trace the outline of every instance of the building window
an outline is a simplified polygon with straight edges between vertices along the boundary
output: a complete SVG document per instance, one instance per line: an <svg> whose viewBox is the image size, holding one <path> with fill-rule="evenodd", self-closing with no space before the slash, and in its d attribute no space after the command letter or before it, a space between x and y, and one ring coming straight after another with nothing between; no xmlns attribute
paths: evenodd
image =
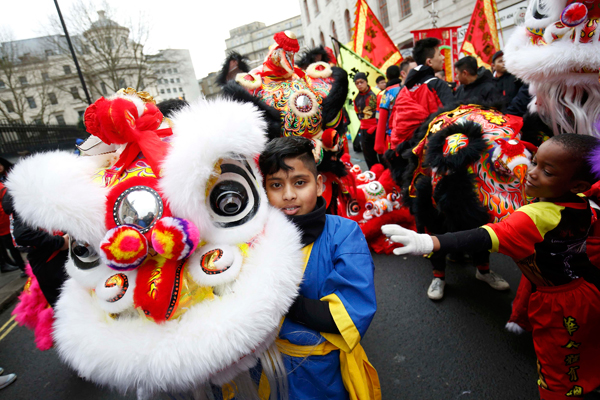
<svg viewBox="0 0 600 400"><path fill-rule="evenodd" d="M426 6L430 5L435 1L437 0L424 0L424 6Z"/></svg>
<svg viewBox="0 0 600 400"><path fill-rule="evenodd" d="M44 81L48 81L50 80L49 75L47 72L43 72L42 75L43 82Z"/></svg>
<svg viewBox="0 0 600 400"><path fill-rule="evenodd" d="M27 85L28 83L27 78L28 77L23 76L19 77L20 84L23 85Z"/></svg>
<svg viewBox="0 0 600 400"><path fill-rule="evenodd" d="M346 9L344 15L345 25L347 37L347 40L348 42L352 40L352 25L350 17L350 13L348 9Z"/></svg>
<svg viewBox="0 0 600 400"><path fill-rule="evenodd" d="M380 21L384 27L389 27L389 21L387 4L387 0L378 0L379 2L379 11Z"/></svg>
<svg viewBox="0 0 600 400"><path fill-rule="evenodd" d="M166 89L167 93L171 93L171 89L169 88Z"/></svg>
<svg viewBox="0 0 600 400"><path fill-rule="evenodd" d="M2 80L0 80L0 89L4 89L6 87L4 81Z"/></svg>
<svg viewBox="0 0 600 400"><path fill-rule="evenodd" d="M108 94L107 87L105 83L106 82L101 82L100 85L101 87L101 91L103 95L107 95Z"/></svg>
<svg viewBox="0 0 600 400"><path fill-rule="evenodd" d="M179 88L179 92L183 92L183 90L180 86Z"/></svg>
<svg viewBox="0 0 600 400"><path fill-rule="evenodd" d="M70 75L71 73L71 69L69 65L65 65L64 64L63 69L65 75Z"/></svg>
<svg viewBox="0 0 600 400"><path fill-rule="evenodd" d="M337 32L336 28L335 23L334 21L331 21L331 34L336 40L338 39Z"/></svg>
<svg viewBox="0 0 600 400"><path fill-rule="evenodd" d="M321 30L319 36L320 40L320 44L325 47L325 42L324 35L322 31Z"/></svg>
<svg viewBox="0 0 600 400"><path fill-rule="evenodd" d="M176 68L173 69L174 73L178 73L178 69Z"/></svg>
<svg viewBox="0 0 600 400"><path fill-rule="evenodd" d="M310 17L309 10L307 2L307 0L304 0L303 3L304 3L304 7L307 21L307 24L310 24Z"/></svg>
<svg viewBox="0 0 600 400"><path fill-rule="evenodd" d="M169 74L173 73L172 72L172 69L168 69L167 72Z"/></svg>
<svg viewBox="0 0 600 400"><path fill-rule="evenodd" d="M112 37L108 37L107 36L106 41L107 48L112 49L114 48L114 44L113 39Z"/></svg>
<svg viewBox="0 0 600 400"><path fill-rule="evenodd" d="M170 81L170 83L174 83L174 78L171 78Z"/></svg>
<svg viewBox="0 0 600 400"><path fill-rule="evenodd" d="M176 78L176 82L179 83L180 82L180 78Z"/></svg>
<svg viewBox="0 0 600 400"><path fill-rule="evenodd" d="M58 104L57 95L56 97L55 93L48 93L48 98L51 104L54 105Z"/></svg>
<svg viewBox="0 0 600 400"><path fill-rule="evenodd" d="M159 75L157 74L160 74L160 70L157 70L156 69L155 74Z"/></svg>
<svg viewBox="0 0 600 400"><path fill-rule="evenodd" d="M124 48L128 49L127 38L123 36L122 38L121 36L121 43L124 47Z"/></svg>
<svg viewBox="0 0 600 400"><path fill-rule="evenodd" d="M45 51L45 55L48 57L53 55L54 54L53 50L46 49Z"/></svg>
<svg viewBox="0 0 600 400"><path fill-rule="evenodd" d="M78 88L76 87L71 87L70 90L71 95L72 93L73 99L80 99L80 94L79 96Z"/></svg>
<svg viewBox="0 0 600 400"><path fill-rule="evenodd" d="M162 74L165 74L166 70L165 72L165 69L163 69L161 70Z"/></svg>
<svg viewBox="0 0 600 400"><path fill-rule="evenodd" d="M172 91L173 89L173 93L177 93L177 88L173 88Z"/></svg>
<svg viewBox="0 0 600 400"><path fill-rule="evenodd" d="M11 113L15 112L15 110L12 101L8 100L6 101L4 101L5 106L8 112Z"/></svg>
<svg viewBox="0 0 600 400"><path fill-rule="evenodd" d="M34 97L27 97L27 101L30 109L34 109L38 107L37 106Z"/></svg>
<svg viewBox="0 0 600 400"><path fill-rule="evenodd" d="M400 9L401 17L405 17L411 14L411 9L410 0L400 0Z"/></svg>
<svg viewBox="0 0 600 400"><path fill-rule="evenodd" d="M119 87L122 88L127 88L126 82L125 82L124 78L121 78L119 81Z"/></svg>
<svg viewBox="0 0 600 400"><path fill-rule="evenodd" d="M318 15L320 12L318 2L318 0L314 0L315 14L316 15Z"/></svg>
<svg viewBox="0 0 600 400"><path fill-rule="evenodd" d="M66 125L65 119L64 119L63 115L56 115L56 119L58 124L61 125Z"/></svg>
<svg viewBox="0 0 600 400"><path fill-rule="evenodd" d="M163 94L165 93L165 90L164 89L160 89L160 93Z"/></svg>

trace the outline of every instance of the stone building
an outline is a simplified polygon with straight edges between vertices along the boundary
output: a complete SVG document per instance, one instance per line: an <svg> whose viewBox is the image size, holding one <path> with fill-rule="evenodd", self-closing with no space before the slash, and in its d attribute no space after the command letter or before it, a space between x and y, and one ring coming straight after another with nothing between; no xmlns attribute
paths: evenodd
<svg viewBox="0 0 600 400"><path fill-rule="evenodd" d="M0 121L73 125L78 123L88 104L64 35L53 35L29 39L0 43ZM131 87L149 92L158 101L179 97L192 101L199 97L200 92L188 50L162 50L151 56L144 54L142 45L129 39L129 29L119 25L105 16L104 12L100 10L98 20L80 35L75 35L71 37L90 97L92 102L103 96L108 96L121 88Z"/></svg>
<svg viewBox="0 0 600 400"><path fill-rule="evenodd" d="M226 39L226 52L231 51L235 51L250 58L249 65L253 68L261 64L267 55L269 50L268 48L274 43L273 38L274 34L281 31L289 30L295 33L299 42L301 48L305 46L303 26L300 15L268 26L261 22L255 22L230 30L230 38Z"/></svg>
<svg viewBox="0 0 600 400"><path fill-rule="evenodd" d="M156 92L155 99L159 101L178 98L189 101L194 101L200 96L201 90L197 83L192 61L188 50L184 49L168 49L166 50L161 50L155 55L148 56L148 60L153 70L156 77Z"/></svg>
<svg viewBox="0 0 600 400"><path fill-rule="evenodd" d="M367 0L368 4L385 28L388 34L404 55L409 54L414 42L410 31L433 28L430 11L435 10L438 16L437 27L461 26L458 31L459 37L459 45L461 44L475 5L475 0ZM328 36L333 36L343 43L349 43L352 39L352 29L354 24L356 0L299 0L300 4L302 22L307 46L312 47L322 44L331 46L331 40ZM520 8L526 7L528 1L520 0L497 0L497 6L502 33L500 39L502 47L503 39L507 41L516 24L517 16Z"/></svg>
<svg viewBox="0 0 600 400"><path fill-rule="evenodd" d="M290 30L297 36L301 50L305 45L304 34L301 17L297 16L268 26L262 22L253 22L230 30L230 36L226 41L226 51L223 60L227 57L227 52L234 51L249 58L248 64L252 69L262 64L268 54L269 48L274 42L273 37L274 34L281 31ZM212 72L198 81L203 93L206 98L214 97L221 92L220 88L215 83L215 79L219 73Z"/></svg>

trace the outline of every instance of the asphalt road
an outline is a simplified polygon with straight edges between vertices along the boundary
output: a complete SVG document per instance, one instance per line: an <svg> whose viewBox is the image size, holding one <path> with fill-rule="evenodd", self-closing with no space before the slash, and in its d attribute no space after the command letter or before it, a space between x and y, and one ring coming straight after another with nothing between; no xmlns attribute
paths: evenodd
<svg viewBox="0 0 600 400"><path fill-rule="evenodd" d="M417 257L403 257L374 255L376 269L375 278L378 301L378 311L362 345L379 374L384 399L427 400L475 399L482 400L532 400L537 398L535 360L530 334L516 336L505 331L503 327L510 314L510 307L514 291L498 292L475 278L475 267L451 264L447 271L446 297L441 302L433 302L426 297L426 290L432 277L428 261ZM17 382L0 391L0 399L35 399L52 400L91 399L135 399L134 393L123 395L84 381L60 362L54 350L40 352L35 348L33 333L22 327L12 328L11 322L0 331L0 365L8 373L15 372L18 376ZM492 268L508 280L512 288L516 291L520 274L513 262L504 256L492 255ZM11 308L0 314L0 327L9 321Z"/></svg>

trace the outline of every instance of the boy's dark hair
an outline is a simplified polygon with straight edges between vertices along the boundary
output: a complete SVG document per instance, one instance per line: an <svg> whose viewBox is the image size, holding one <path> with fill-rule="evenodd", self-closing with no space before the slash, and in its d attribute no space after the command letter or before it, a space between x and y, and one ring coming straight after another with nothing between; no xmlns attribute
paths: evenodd
<svg viewBox="0 0 600 400"><path fill-rule="evenodd" d="M457 61L454 65L457 70L462 72L463 71L467 71L470 75L474 76L477 75L478 66L477 61L477 59L471 56L465 56Z"/></svg>
<svg viewBox="0 0 600 400"><path fill-rule="evenodd" d="M435 54L436 49L441 43L440 39L434 38L426 38L416 42L415 46L413 50L413 57L415 61L418 65L423 65L428 58L433 58Z"/></svg>
<svg viewBox="0 0 600 400"><path fill-rule="evenodd" d="M159 102L156 106L161 112L165 118L171 118L173 114L183 108L188 106L190 104L186 101L181 99L170 99Z"/></svg>
<svg viewBox="0 0 600 400"><path fill-rule="evenodd" d="M395 65L392 65L388 67L386 71L386 76L388 80L397 79L400 77L400 69L399 67Z"/></svg>
<svg viewBox="0 0 600 400"><path fill-rule="evenodd" d="M380 77L379 75L376 79L376 81L377 85L380 81L387 79L386 78L380 75Z"/></svg>
<svg viewBox="0 0 600 400"><path fill-rule="evenodd" d="M416 62L414 58L411 56L407 56L409 57L404 58L399 67L399 71L405 71L409 68L409 64L412 62Z"/></svg>
<svg viewBox="0 0 600 400"><path fill-rule="evenodd" d="M564 160L565 163L569 162L574 162L578 165L573 178L583 180L594 185L597 179L592 171L592 167L590 160L592 153L600 147L600 140L592 136L578 134L566 133L551 137L549 141L559 144L570 154L571 158L570 160Z"/></svg>
<svg viewBox="0 0 600 400"><path fill-rule="evenodd" d="M258 161L259 167L262 174L265 179L268 175L272 175L281 170L290 171L292 168L284 162L286 159L295 158L303 162L304 166L313 173L316 179L318 174L316 164L313 153L314 145L311 140L300 136L292 136L273 139L267 145L265 149L261 154Z"/></svg>

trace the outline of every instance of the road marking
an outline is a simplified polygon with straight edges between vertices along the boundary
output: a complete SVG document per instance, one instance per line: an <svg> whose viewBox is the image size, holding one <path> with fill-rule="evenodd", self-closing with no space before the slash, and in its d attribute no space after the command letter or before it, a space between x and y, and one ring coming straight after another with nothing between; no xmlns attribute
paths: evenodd
<svg viewBox="0 0 600 400"><path fill-rule="evenodd" d="M2 332L6 327L8 325L14 320L16 316L14 315L0 328L0 332Z"/></svg>
<svg viewBox="0 0 600 400"><path fill-rule="evenodd" d="M16 321L0 336L0 341L4 339L14 328L18 325Z"/></svg>

